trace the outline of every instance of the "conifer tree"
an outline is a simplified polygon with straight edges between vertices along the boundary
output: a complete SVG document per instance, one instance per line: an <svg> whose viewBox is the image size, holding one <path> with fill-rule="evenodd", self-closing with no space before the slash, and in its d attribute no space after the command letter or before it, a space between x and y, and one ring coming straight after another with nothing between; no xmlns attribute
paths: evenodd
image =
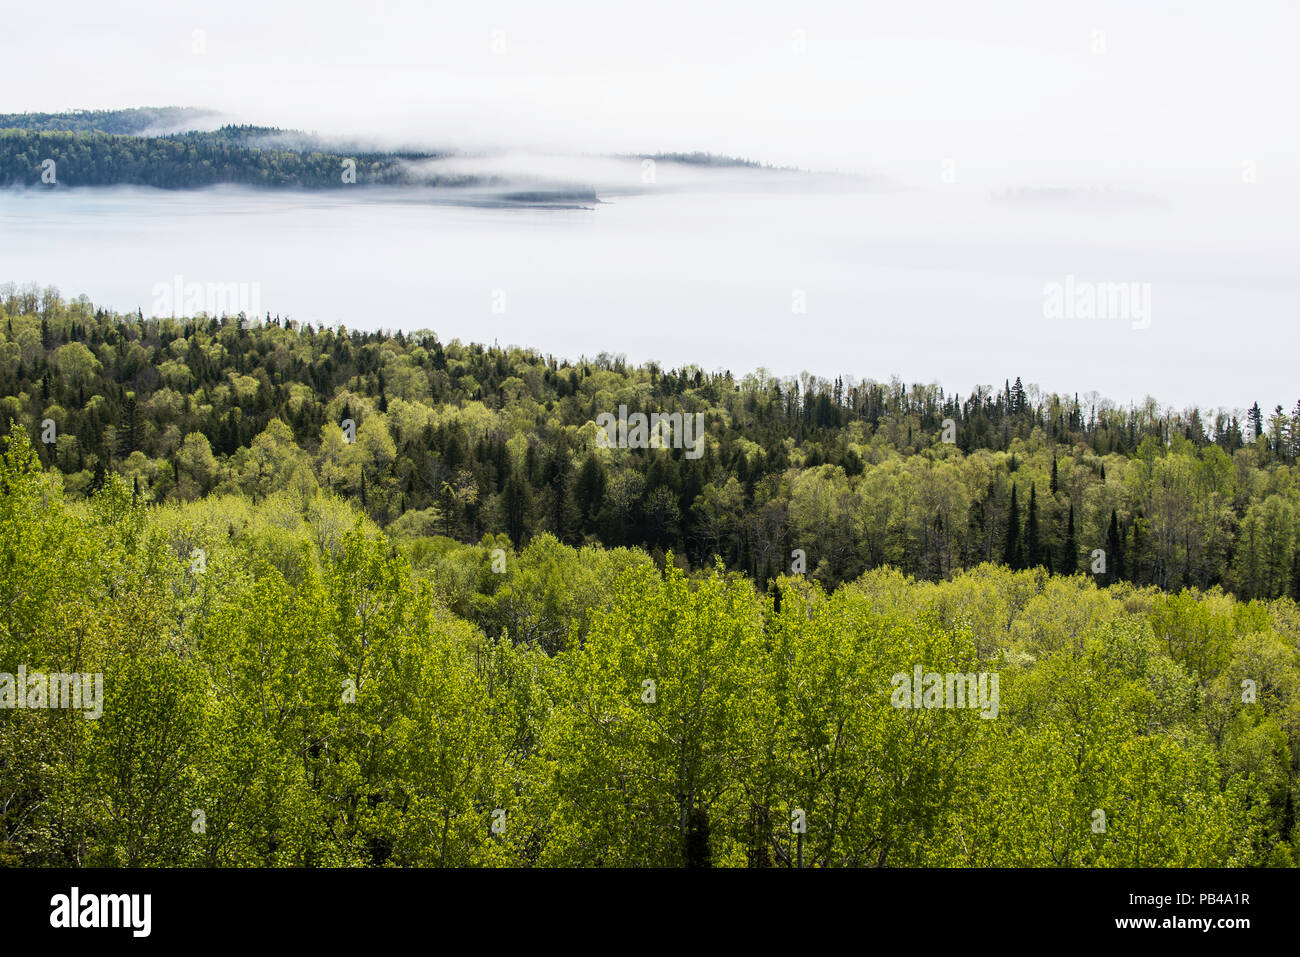
<svg viewBox="0 0 1300 957"><path fill-rule="evenodd" d="M1003 562L1007 566L1013 569L1019 569L1021 565L1021 552L1019 511L1016 486L1013 484L1008 516Z"/></svg>
<svg viewBox="0 0 1300 957"><path fill-rule="evenodd" d="M1116 510L1112 509L1107 536L1106 557L1109 580L1115 582L1122 580L1124 572L1123 547L1123 540Z"/></svg>
<svg viewBox="0 0 1300 957"><path fill-rule="evenodd" d="M1074 511L1072 503L1069 508L1067 519L1067 527L1062 552L1056 564L1056 571L1060 574L1066 575L1073 574L1077 569L1077 544L1075 532Z"/></svg>
<svg viewBox="0 0 1300 957"><path fill-rule="evenodd" d="M1025 553L1025 567L1030 568L1046 567L1050 572L1050 563L1047 558L1040 536L1037 504L1036 497L1036 485L1031 484L1031 495L1028 508L1026 524L1024 549Z"/></svg>

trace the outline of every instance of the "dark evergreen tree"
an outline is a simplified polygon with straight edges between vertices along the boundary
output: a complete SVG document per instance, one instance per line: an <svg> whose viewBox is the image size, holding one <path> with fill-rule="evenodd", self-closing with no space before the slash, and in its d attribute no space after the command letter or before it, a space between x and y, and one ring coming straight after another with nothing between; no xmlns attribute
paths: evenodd
<svg viewBox="0 0 1300 957"><path fill-rule="evenodd" d="M1106 558L1109 581L1114 582L1123 580L1125 573L1123 539L1116 510L1112 509L1107 535Z"/></svg>
<svg viewBox="0 0 1300 957"><path fill-rule="evenodd" d="M531 508L531 487L517 471L512 471L506 483L501 496L505 531L515 545L520 546L525 542Z"/></svg>
<svg viewBox="0 0 1300 957"><path fill-rule="evenodd" d="M1264 426L1261 409L1256 401L1249 410L1247 424L1248 422L1249 437L1251 442L1264 434Z"/></svg>
<svg viewBox="0 0 1300 957"><path fill-rule="evenodd" d="M1031 483L1031 495L1028 507L1026 523L1024 548L1025 556L1025 567L1030 568L1044 567L1050 571L1050 563L1047 559L1044 547L1040 536L1038 510L1036 496L1036 485Z"/></svg>
<svg viewBox="0 0 1300 957"><path fill-rule="evenodd" d="M1009 508L1003 557L1003 564L1013 569L1018 569L1022 567L1022 557L1021 534L1017 496L1017 487L1013 484Z"/></svg>
<svg viewBox="0 0 1300 957"><path fill-rule="evenodd" d="M1062 551L1056 563L1056 570L1059 574L1068 575L1076 572L1078 565L1078 549L1075 530L1074 509L1072 503L1068 509L1067 524Z"/></svg>
<svg viewBox="0 0 1300 957"><path fill-rule="evenodd" d="M604 501L607 480L603 463L594 452L589 452L584 461L575 484L575 500L584 530L590 531Z"/></svg>

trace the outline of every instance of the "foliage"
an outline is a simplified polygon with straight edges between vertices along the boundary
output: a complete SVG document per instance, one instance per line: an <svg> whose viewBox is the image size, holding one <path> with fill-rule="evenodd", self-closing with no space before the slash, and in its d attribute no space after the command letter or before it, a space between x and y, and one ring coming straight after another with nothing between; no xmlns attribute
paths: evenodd
<svg viewBox="0 0 1300 957"><path fill-rule="evenodd" d="M89 497L67 495L58 472L44 468L25 428L14 425L0 459L0 671L102 673L103 714L91 720L75 709L0 707L0 862L22 865L247 866L1243 866L1296 861L1296 756L1300 740L1300 613L1291 599L1243 600L1217 589L1176 591L983 564L943 580L921 580L881 567L829 591L808 575L781 575L766 591L720 565L687 572L672 554L571 545L541 534L518 552L499 534L469 546L439 535L393 540L356 504L309 481L310 467L268 455L268 473L291 477L278 491L215 490L196 500L150 501L112 471ZM918 666L932 672L999 676L997 716L969 708L897 708L895 682Z"/></svg>
<svg viewBox="0 0 1300 957"><path fill-rule="evenodd" d="M1266 425L1253 409L1244 428L1236 413L1162 410L1153 400L1124 410L1097 397L1046 395L1015 380L1000 391L981 386L965 400L933 386L795 377L630 366L617 356L566 362L525 349L444 343L432 331L390 334L311 327L269 316L164 318L111 314L48 289L0 289L0 431L21 422L70 497L85 496L116 472L147 502L189 502L213 492L245 494L255 501L288 487L318 486L345 496L397 538L447 537L468 544L505 534L514 549L547 532L564 546L642 547L661 563L668 550L683 567L709 569L716 558L764 584L796 568L792 551L801 550L806 572L830 589L884 565L933 582L988 561L1067 574L1086 570L1101 584L1125 582L1168 590L1221 588L1244 598L1300 597L1300 408L1288 416L1279 404ZM705 428L696 458L685 448L604 448L595 419L622 406L633 411L703 413ZM560 645L551 623L548 648Z"/></svg>

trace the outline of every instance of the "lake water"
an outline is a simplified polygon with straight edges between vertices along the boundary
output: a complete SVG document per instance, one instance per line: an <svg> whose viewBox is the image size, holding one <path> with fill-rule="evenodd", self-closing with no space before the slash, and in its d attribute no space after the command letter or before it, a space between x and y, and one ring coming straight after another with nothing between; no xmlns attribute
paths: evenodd
<svg viewBox="0 0 1300 957"><path fill-rule="evenodd" d="M83 293L100 305L151 313L160 282L256 283L262 310L316 324L434 330L445 339L523 344L561 357L625 352L629 359L746 372L761 366L778 373L938 382L951 392L1019 376L1050 391L1097 393L1123 403L1153 394L1164 405L1292 407L1300 393L1294 363L1300 284L1295 267L1295 209L1243 187L1184 198L1036 193L1011 203L983 189L883 189L866 182L767 172L698 174L648 190L601 188L604 203L588 209L477 208L430 202L430 193L408 190L275 193L232 188L177 192L129 188L0 192L0 280L56 285L67 297ZM1053 313L1049 293L1098 282L1133 284L1132 314L1088 319Z"/></svg>

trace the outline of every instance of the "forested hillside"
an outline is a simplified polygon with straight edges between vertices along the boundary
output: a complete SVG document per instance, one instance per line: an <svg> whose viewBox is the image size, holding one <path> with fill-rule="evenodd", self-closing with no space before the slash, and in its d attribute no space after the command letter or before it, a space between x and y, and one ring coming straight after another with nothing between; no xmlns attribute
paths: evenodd
<svg viewBox="0 0 1300 957"><path fill-rule="evenodd" d="M24 865L221 865L1233 866L1295 864L1294 759L1300 728L1300 609L1289 599L1243 603L1217 592L1176 594L985 565L940 583L918 583L893 570L876 570L830 594L802 576L784 576L769 596L718 568L689 576L636 550L574 549L543 533L517 553L502 539L470 547L439 538L385 537L349 503L319 488L306 468L270 495L221 494L182 504L148 505L116 474L87 502L68 502L17 427L0 466L0 662L3 668L103 674L102 715L8 707L0 711L0 861ZM891 685L918 668L1000 675L995 712L894 707Z"/></svg>
<svg viewBox="0 0 1300 957"><path fill-rule="evenodd" d="M432 332L382 334L233 319L143 319L12 287L0 292L0 414L7 432L0 461L0 864L287 866L1295 866L1300 701L1300 608L1288 594L1295 585L1295 420L1133 408L1040 394L1018 382L960 400L935 387L632 366L609 356L574 361L441 340ZM595 419L619 407L704 413L701 449L604 447ZM57 708L14 679L38 673L102 676L94 710ZM979 676L979 708L924 696L899 698L899 681L920 673ZM1107 552L1107 572L1093 572L1093 548Z"/></svg>
<svg viewBox="0 0 1300 957"><path fill-rule="evenodd" d="M85 131L29 131L0 128L0 187L53 185L74 186L136 185L172 189L195 188L223 184L314 189L341 188L347 185L392 185L465 186L483 183L481 177L414 174L406 161L433 158L435 154L399 154L373 151L340 153L320 148L296 148L277 144L276 136L284 131L255 128L229 127L210 132L192 132L163 136L134 136ZM355 162L352 180L344 179L345 161ZM48 161L53 161L54 182L50 183Z"/></svg>
<svg viewBox="0 0 1300 957"><path fill-rule="evenodd" d="M512 187L494 200L509 205L541 205L587 204L601 201L591 184L540 181L526 174L512 182L508 177L434 171L421 162L453 156L450 151L415 148L378 149L349 138L326 139L305 131L254 125L225 125L215 129L195 129L218 115L198 108L167 107L114 110L0 114L0 187L145 186L166 189L191 189L222 185L301 189L331 189L355 185L443 187ZM697 167L776 170L775 166L741 158L696 151L618 157L640 163L646 160Z"/></svg>
<svg viewBox="0 0 1300 957"><path fill-rule="evenodd" d="M144 107L115 110L77 110L59 113L45 113L41 112L0 114L0 129L17 129L33 131L98 132L107 134L144 135L153 131L170 131L201 123L215 115L209 110L183 107L167 107L155 108Z"/></svg>
<svg viewBox="0 0 1300 957"><path fill-rule="evenodd" d="M144 502L187 502L212 493L239 493L257 501L293 480L314 482L349 499L381 527L402 535L443 535L466 543L503 532L518 546L544 530L570 545L641 546L660 558L669 549L686 568L710 567L714 557L762 582L791 569L796 548L809 575L829 588L886 564L928 581L986 562L1065 573L1088 571L1101 584L1128 582L1167 589L1223 587L1244 598L1300 597L1296 461L1300 446L1300 411L1247 412L1163 409L1153 400L1123 409L1096 396L1046 395L1016 380L960 398L936 386L840 377L832 380L629 365L619 357L565 360L530 351L441 341L433 331L388 334L314 328L278 319L150 319L112 314L45 290L0 291L0 428L22 423L74 499L101 485L109 472L123 475ZM623 405L634 411L703 413L706 435L698 458L679 448L603 448L596 418Z"/></svg>

